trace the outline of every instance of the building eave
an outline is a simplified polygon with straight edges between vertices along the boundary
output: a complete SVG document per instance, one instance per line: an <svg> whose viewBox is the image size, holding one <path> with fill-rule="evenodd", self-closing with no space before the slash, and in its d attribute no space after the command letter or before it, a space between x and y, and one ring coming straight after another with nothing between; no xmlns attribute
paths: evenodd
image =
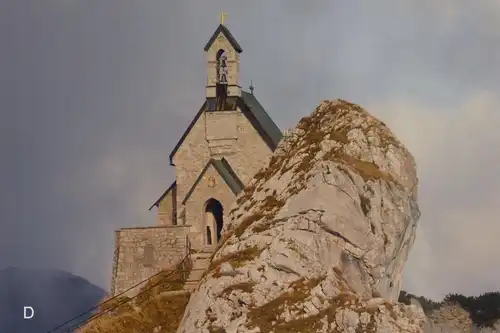
<svg viewBox="0 0 500 333"><path fill-rule="evenodd" d="M213 166L214 168L234 194L237 195L244 187L243 183L239 178L226 160L223 158L220 160L210 159L202 170L182 201L182 204L185 204L192 194L210 166Z"/></svg>
<svg viewBox="0 0 500 333"><path fill-rule="evenodd" d="M236 52L240 53L243 51L241 47L234 37L230 32L228 28L222 24L220 24L211 37L204 48L205 51L208 51L214 42L218 35L222 32Z"/></svg>
<svg viewBox="0 0 500 333"><path fill-rule="evenodd" d="M158 207L160 203L168 194L171 191L176 187L176 181L174 181L169 187L153 204L149 209L150 212L153 208L154 207Z"/></svg>
<svg viewBox="0 0 500 333"><path fill-rule="evenodd" d="M206 107L207 102L205 99L205 101L200 109L185 131L172 151L169 156L170 164L172 166L174 166L173 159L176 153L180 147L191 130L194 126Z"/></svg>

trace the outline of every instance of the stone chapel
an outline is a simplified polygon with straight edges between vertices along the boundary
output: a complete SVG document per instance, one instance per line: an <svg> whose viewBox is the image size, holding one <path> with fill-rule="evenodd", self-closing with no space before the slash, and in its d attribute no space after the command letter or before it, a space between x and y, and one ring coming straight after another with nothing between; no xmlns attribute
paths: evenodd
<svg viewBox="0 0 500 333"><path fill-rule="evenodd" d="M111 294L115 295L158 272L173 266L185 257L190 247L194 252L211 254L217 246L229 209L239 193L259 169L266 165L283 134L257 99L250 85L250 92L242 90L239 81L240 58L242 48L225 25L222 15L221 23L210 38L204 48L207 64L207 75L206 96L201 107L169 155L171 166L175 168L176 179L154 203L150 209L157 208L157 225L148 227L124 228L116 231L114 261Z"/></svg>

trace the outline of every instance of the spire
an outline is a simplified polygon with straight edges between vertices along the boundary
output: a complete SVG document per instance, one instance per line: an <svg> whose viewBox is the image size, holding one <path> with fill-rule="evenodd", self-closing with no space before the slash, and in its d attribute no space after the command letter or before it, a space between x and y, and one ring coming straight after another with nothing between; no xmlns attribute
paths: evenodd
<svg viewBox="0 0 500 333"><path fill-rule="evenodd" d="M249 88L252 95L254 94L254 89L253 82L252 79L249 87Z"/></svg>
<svg viewBox="0 0 500 333"><path fill-rule="evenodd" d="M225 97L236 96L241 96L241 88L239 85L239 74L240 54L243 50L224 24L227 17L226 12L220 12L220 22L217 28L205 46L204 51L206 52L207 66L207 73L206 98L215 98L223 104Z"/></svg>
<svg viewBox="0 0 500 333"><path fill-rule="evenodd" d="M227 19L227 15L223 10L220 14L220 24L223 25L224 25L224 21L226 17Z"/></svg>
<svg viewBox="0 0 500 333"><path fill-rule="evenodd" d="M226 38L237 53L241 53L242 52L242 48L241 47L236 40L229 31L227 27L224 24L226 17L227 19L227 15L225 12L221 12L220 15L220 23L218 27L209 40L205 46L204 51L208 51L211 46L215 41L221 32Z"/></svg>

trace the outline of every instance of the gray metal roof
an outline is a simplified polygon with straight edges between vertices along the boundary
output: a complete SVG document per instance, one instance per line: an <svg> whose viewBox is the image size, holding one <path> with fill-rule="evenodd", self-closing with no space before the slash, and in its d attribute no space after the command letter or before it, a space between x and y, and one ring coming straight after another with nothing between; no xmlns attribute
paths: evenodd
<svg viewBox="0 0 500 333"><path fill-rule="evenodd" d="M255 118L262 128L265 134L269 137L271 141L274 146L272 149L274 150L278 144L282 137L282 132L256 98L253 94L241 90L241 96Z"/></svg>
<svg viewBox="0 0 500 333"><path fill-rule="evenodd" d="M235 195L239 194L243 189L244 185L225 158L220 159L222 160L213 159L212 161L215 168L231 189Z"/></svg>
<svg viewBox="0 0 500 333"><path fill-rule="evenodd" d="M274 122L253 94L241 90L241 97L237 97L237 104L245 115L250 121L259 134L265 141L272 151L276 148L282 136L282 132ZM209 105L215 99L211 98L207 98L202 106L172 151L169 157L171 166L173 164L173 157L184 141L190 131L203 112L210 111Z"/></svg>

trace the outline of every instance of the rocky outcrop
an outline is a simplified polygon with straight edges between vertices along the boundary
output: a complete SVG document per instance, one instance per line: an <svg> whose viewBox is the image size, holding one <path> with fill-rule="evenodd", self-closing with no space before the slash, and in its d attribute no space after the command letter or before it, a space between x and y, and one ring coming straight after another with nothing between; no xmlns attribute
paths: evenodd
<svg viewBox="0 0 500 333"><path fill-rule="evenodd" d="M469 313L458 304L454 303L441 305L439 309L435 310L428 316L428 320L426 332L431 333L441 333L439 332L448 333L470 333L472 329L473 324Z"/></svg>
<svg viewBox="0 0 500 333"><path fill-rule="evenodd" d="M424 332L427 333L500 333L500 321L496 321L490 326L479 326L474 323L471 317L471 314L458 303L449 302L443 304L437 309L431 312L426 319Z"/></svg>
<svg viewBox="0 0 500 333"><path fill-rule="evenodd" d="M416 296L403 290L400 294L399 301L406 304L413 304L422 309L427 316L424 332L429 333L500 333L500 292L487 292L477 296L465 296L461 294L453 293L447 294L441 302L437 302L426 298L422 296Z"/></svg>
<svg viewBox="0 0 500 333"><path fill-rule="evenodd" d="M475 325L472 326L472 328L471 333L500 333L500 321L496 321L491 327L479 327Z"/></svg>
<svg viewBox="0 0 500 333"><path fill-rule="evenodd" d="M311 332L421 332L424 318L422 310L416 306L396 303L401 287L403 267L414 241L416 225L420 213L417 204L417 180L414 159L386 126L358 106L341 100L322 102L310 116L302 119L296 128L287 133L267 166L259 172L239 196L230 214L230 220L223 232L223 242L214 255L207 273L191 297L178 333Z"/></svg>

